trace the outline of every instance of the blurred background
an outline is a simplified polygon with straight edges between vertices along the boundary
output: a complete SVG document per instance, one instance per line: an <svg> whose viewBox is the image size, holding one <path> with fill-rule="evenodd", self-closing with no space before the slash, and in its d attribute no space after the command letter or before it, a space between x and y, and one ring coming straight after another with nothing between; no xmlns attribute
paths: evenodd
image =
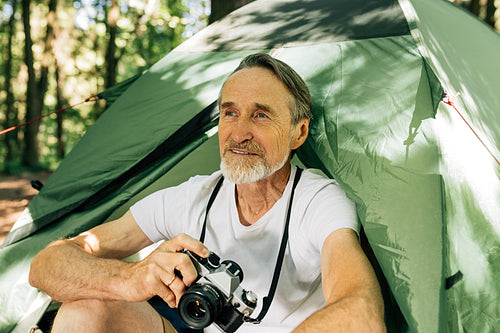
<svg viewBox="0 0 500 333"><path fill-rule="evenodd" d="M53 114L42 119L0 135L0 244L28 202L37 192L30 184L31 180L39 180L43 183L86 131L106 109L105 101L95 101L79 104L88 98L146 70L172 49L212 22L217 20L252 0L78 0L71 1L52 0L0 0L0 131L14 127L47 114ZM449 0L479 18L493 29L500 30L500 0ZM58 113L53 112L75 104L79 105Z"/></svg>

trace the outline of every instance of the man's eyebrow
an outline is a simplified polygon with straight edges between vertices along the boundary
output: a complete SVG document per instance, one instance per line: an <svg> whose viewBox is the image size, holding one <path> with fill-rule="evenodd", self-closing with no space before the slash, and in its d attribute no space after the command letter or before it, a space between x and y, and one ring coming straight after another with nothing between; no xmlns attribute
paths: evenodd
<svg viewBox="0 0 500 333"><path fill-rule="evenodd" d="M267 112L271 114L275 114L276 113L274 109L270 106L266 104L258 103L254 103L255 108ZM228 101L221 104L220 107L222 109L234 107L236 105L234 102Z"/></svg>
<svg viewBox="0 0 500 333"><path fill-rule="evenodd" d="M233 102L226 102L222 103L220 107L223 108L227 108L232 107L236 104Z"/></svg>
<svg viewBox="0 0 500 333"><path fill-rule="evenodd" d="M256 103L255 104L256 108L260 109L261 110L265 111L271 114L275 114L276 113L274 109L270 106L266 104Z"/></svg>

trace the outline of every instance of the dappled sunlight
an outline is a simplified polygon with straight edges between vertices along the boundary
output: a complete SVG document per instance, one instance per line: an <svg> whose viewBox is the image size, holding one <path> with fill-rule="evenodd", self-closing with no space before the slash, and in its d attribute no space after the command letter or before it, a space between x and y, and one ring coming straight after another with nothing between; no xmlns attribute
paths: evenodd
<svg viewBox="0 0 500 333"><path fill-rule="evenodd" d="M298 3L282 1L278 1L264 5L258 2L254 2L241 8L227 17L202 31L193 39L180 46L179 50L202 51L219 51L253 49L269 49L279 46L295 46L394 35L407 34L407 26L400 15L390 17L381 13L386 10L398 12L399 8L392 3L386 4L358 1L344 2L342 6L330 1L302 2ZM362 13L366 18L357 19ZM367 22L368 17L375 19Z"/></svg>
<svg viewBox="0 0 500 333"><path fill-rule="evenodd" d="M464 277L461 283L450 290L457 313L464 327L473 331L485 326L491 327L496 325L492 320L490 314L498 311L491 307L500 296L496 285L500 278L498 267L500 260L500 185L498 173L499 167L494 159L455 111L455 110L442 104L440 108L436 120L439 124L439 141L442 159L441 170L445 187L444 195L446 210L445 220L448 246L449 274L453 274L460 270Z"/></svg>
<svg viewBox="0 0 500 333"><path fill-rule="evenodd" d="M491 306L500 296L495 285L500 278L498 270L500 247L500 196L499 167L494 157L499 158L500 137L498 130L500 97L497 84L499 75L498 66L491 66L490 54L500 54L500 45L497 34L487 29L481 24L463 24L475 19L463 12L457 11L457 15L447 15L452 6L444 2L404 0L401 5L412 23L412 34L420 42L419 49L429 62L450 97L457 93L461 93L454 101L457 108L492 153L490 153L453 108L440 104L435 123L440 156L440 172L443 176L446 238L447 244L447 274L463 273L463 280L449 291L452 306L455 310L450 315L458 320L463 329L473 331L495 326L489 315L499 311ZM418 11L428 14L418 17Z"/></svg>
<svg viewBox="0 0 500 333"><path fill-rule="evenodd" d="M364 26L371 25L377 22L392 22L401 10L397 3L392 7L382 8L378 8L374 10L359 14L353 17L352 21L354 25Z"/></svg>
<svg viewBox="0 0 500 333"><path fill-rule="evenodd" d="M179 91L184 91L195 88L200 89L199 85L205 85L209 84L214 86L215 91L211 91L213 102L217 98L219 90L223 80L238 64L242 57L250 53L251 51L236 53L204 54L194 55L196 54L188 54L178 51L173 51L152 67L148 72L152 74L161 73L159 80L167 82L170 86L167 95L172 95ZM206 100L207 96L199 96L190 91L191 97L202 101ZM165 65L170 66L175 61L175 67L165 71ZM173 80L177 85L171 84ZM212 80L216 82L209 82Z"/></svg>
<svg viewBox="0 0 500 333"><path fill-rule="evenodd" d="M471 192L487 219L491 222L496 233L500 238L500 205L498 205L500 198L500 182L497 174L499 166L478 139L454 110L443 105L440 109L438 118L436 119L439 123L439 134L441 154L444 162L443 169L443 173L452 177L454 186L465 184L469 187Z"/></svg>
<svg viewBox="0 0 500 333"><path fill-rule="evenodd" d="M123 259L124 260L128 262L137 262L142 260L145 258L155 250L160 244L164 242L163 240L156 243L150 245L144 248L138 252L130 256Z"/></svg>
<svg viewBox="0 0 500 333"><path fill-rule="evenodd" d="M457 107L466 115L472 126L483 134L482 138L498 158L500 154L500 136L490 125L500 123L500 115L497 111L500 104L500 95L495 84L500 76L500 67L491 65L491 54L500 54L500 43L498 43L498 33L488 29L482 24L463 24L463 21L477 21L468 13L456 10L456 15L447 15L453 5L443 2L404 0L401 5L411 22L419 21L417 26L415 23L412 33L420 43L419 48L420 52L430 60L430 65L435 71L446 91L452 96L456 93L461 93L456 100ZM418 11L426 12L428 15L424 17L418 17L413 7ZM488 96L485 99L479 96Z"/></svg>
<svg viewBox="0 0 500 333"><path fill-rule="evenodd" d="M26 208L19 217L14 225L11 230L11 232L17 232L19 228L20 229L32 223L33 221L29 208Z"/></svg>
<svg viewBox="0 0 500 333"><path fill-rule="evenodd" d="M101 250L101 245L99 239L90 231L88 231L81 234L82 237L83 235L83 248L84 248L86 252L93 254Z"/></svg>
<svg viewBox="0 0 500 333"><path fill-rule="evenodd" d="M471 226L474 222L469 220L466 208L463 202L459 201L459 195L453 195L449 200L458 200L456 204L448 202L448 207L451 211L447 219L449 221L447 230L451 248L450 249L454 257L452 261L453 272L460 270L465 276L464 282L465 288L468 292L477 297L479 290L488 290L489 286L492 282L488 258L481 243L473 236L475 232Z"/></svg>
<svg viewBox="0 0 500 333"><path fill-rule="evenodd" d="M439 303L442 271L442 224L441 182L438 173L438 152L430 123L434 114L429 85L430 78L423 68L424 64L410 36L401 36L382 39L369 39L289 49L285 49L279 57L304 73L313 94L313 120L311 124L311 135L303 149L299 149L299 157L308 166L319 167L339 182L358 206L358 213L374 251L392 290L410 325L425 330L422 318L436 318L439 314L433 310L433 304ZM299 55L306 58L315 58L314 65L300 61ZM419 295L433 295L422 299Z"/></svg>

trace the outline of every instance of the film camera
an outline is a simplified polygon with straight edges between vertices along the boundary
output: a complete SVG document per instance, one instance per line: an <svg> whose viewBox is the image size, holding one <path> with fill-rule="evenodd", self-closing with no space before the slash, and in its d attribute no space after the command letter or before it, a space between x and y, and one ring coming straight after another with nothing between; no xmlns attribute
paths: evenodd
<svg viewBox="0 0 500 333"><path fill-rule="evenodd" d="M178 308L179 314L182 320L190 327L194 329L202 329L213 323L220 329L225 332L230 333L236 331L250 315L256 307L257 301L257 295L253 292L242 289L240 285L243 279L243 272L239 265L230 260L226 260L219 264L220 259L216 254L211 252L208 258L203 258L187 250L181 252L188 254L193 262L198 271L198 278L195 283L188 288L179 301Z"/></svg>

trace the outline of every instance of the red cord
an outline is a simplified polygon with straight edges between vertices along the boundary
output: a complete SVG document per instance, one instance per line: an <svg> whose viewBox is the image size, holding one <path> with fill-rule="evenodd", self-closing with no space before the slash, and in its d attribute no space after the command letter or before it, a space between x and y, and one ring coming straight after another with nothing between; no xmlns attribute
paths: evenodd
<svg viewBox="0 0 500 333"><path fill-rule="evenodd" d="M59 113L87 102L96 101L100 99L99 95L94 95L78 103L50 113L29 121L16 126L11 127L7 129L0 131L0 135L7 133L21 127L25 126L29 124L40 120L53 114ZM454 103L454 99L460 94L458 93L450 99L448 93L445 93L445 97L443 98L442 102L453 107L458 114L481 143L486 149L500 167L500 162L490 150L487 146L472 127L467 121L456 107Z"/></svg>
<svg viewBox="0 0 500 333"><path fill-rule="evenodd" d="M483 145L499 166L500 166L500 162L495 156L493 153L487 146L472 127L463 116L457 108L454 103L455 98L459 95L459 93L455 94L456 95L451 98L449 97L448 93L445 92L445 96L442 101L444 103L453 107L458 114L477 138L480 142Z"/></svg>
<svg viewBox="0 0 500 333"><path fill-rule="evenodd" d="M93 102L99 100L100 98L98 95L94 95L90 97L81 102L78 103L71 106L66 107L59 110L54 111L50 113L31 120L16 126L11 127L0 131L0 135L4 134L29 124L40 120L53 114L56 114L65 111L69 109L88 102Z"/></svg>

